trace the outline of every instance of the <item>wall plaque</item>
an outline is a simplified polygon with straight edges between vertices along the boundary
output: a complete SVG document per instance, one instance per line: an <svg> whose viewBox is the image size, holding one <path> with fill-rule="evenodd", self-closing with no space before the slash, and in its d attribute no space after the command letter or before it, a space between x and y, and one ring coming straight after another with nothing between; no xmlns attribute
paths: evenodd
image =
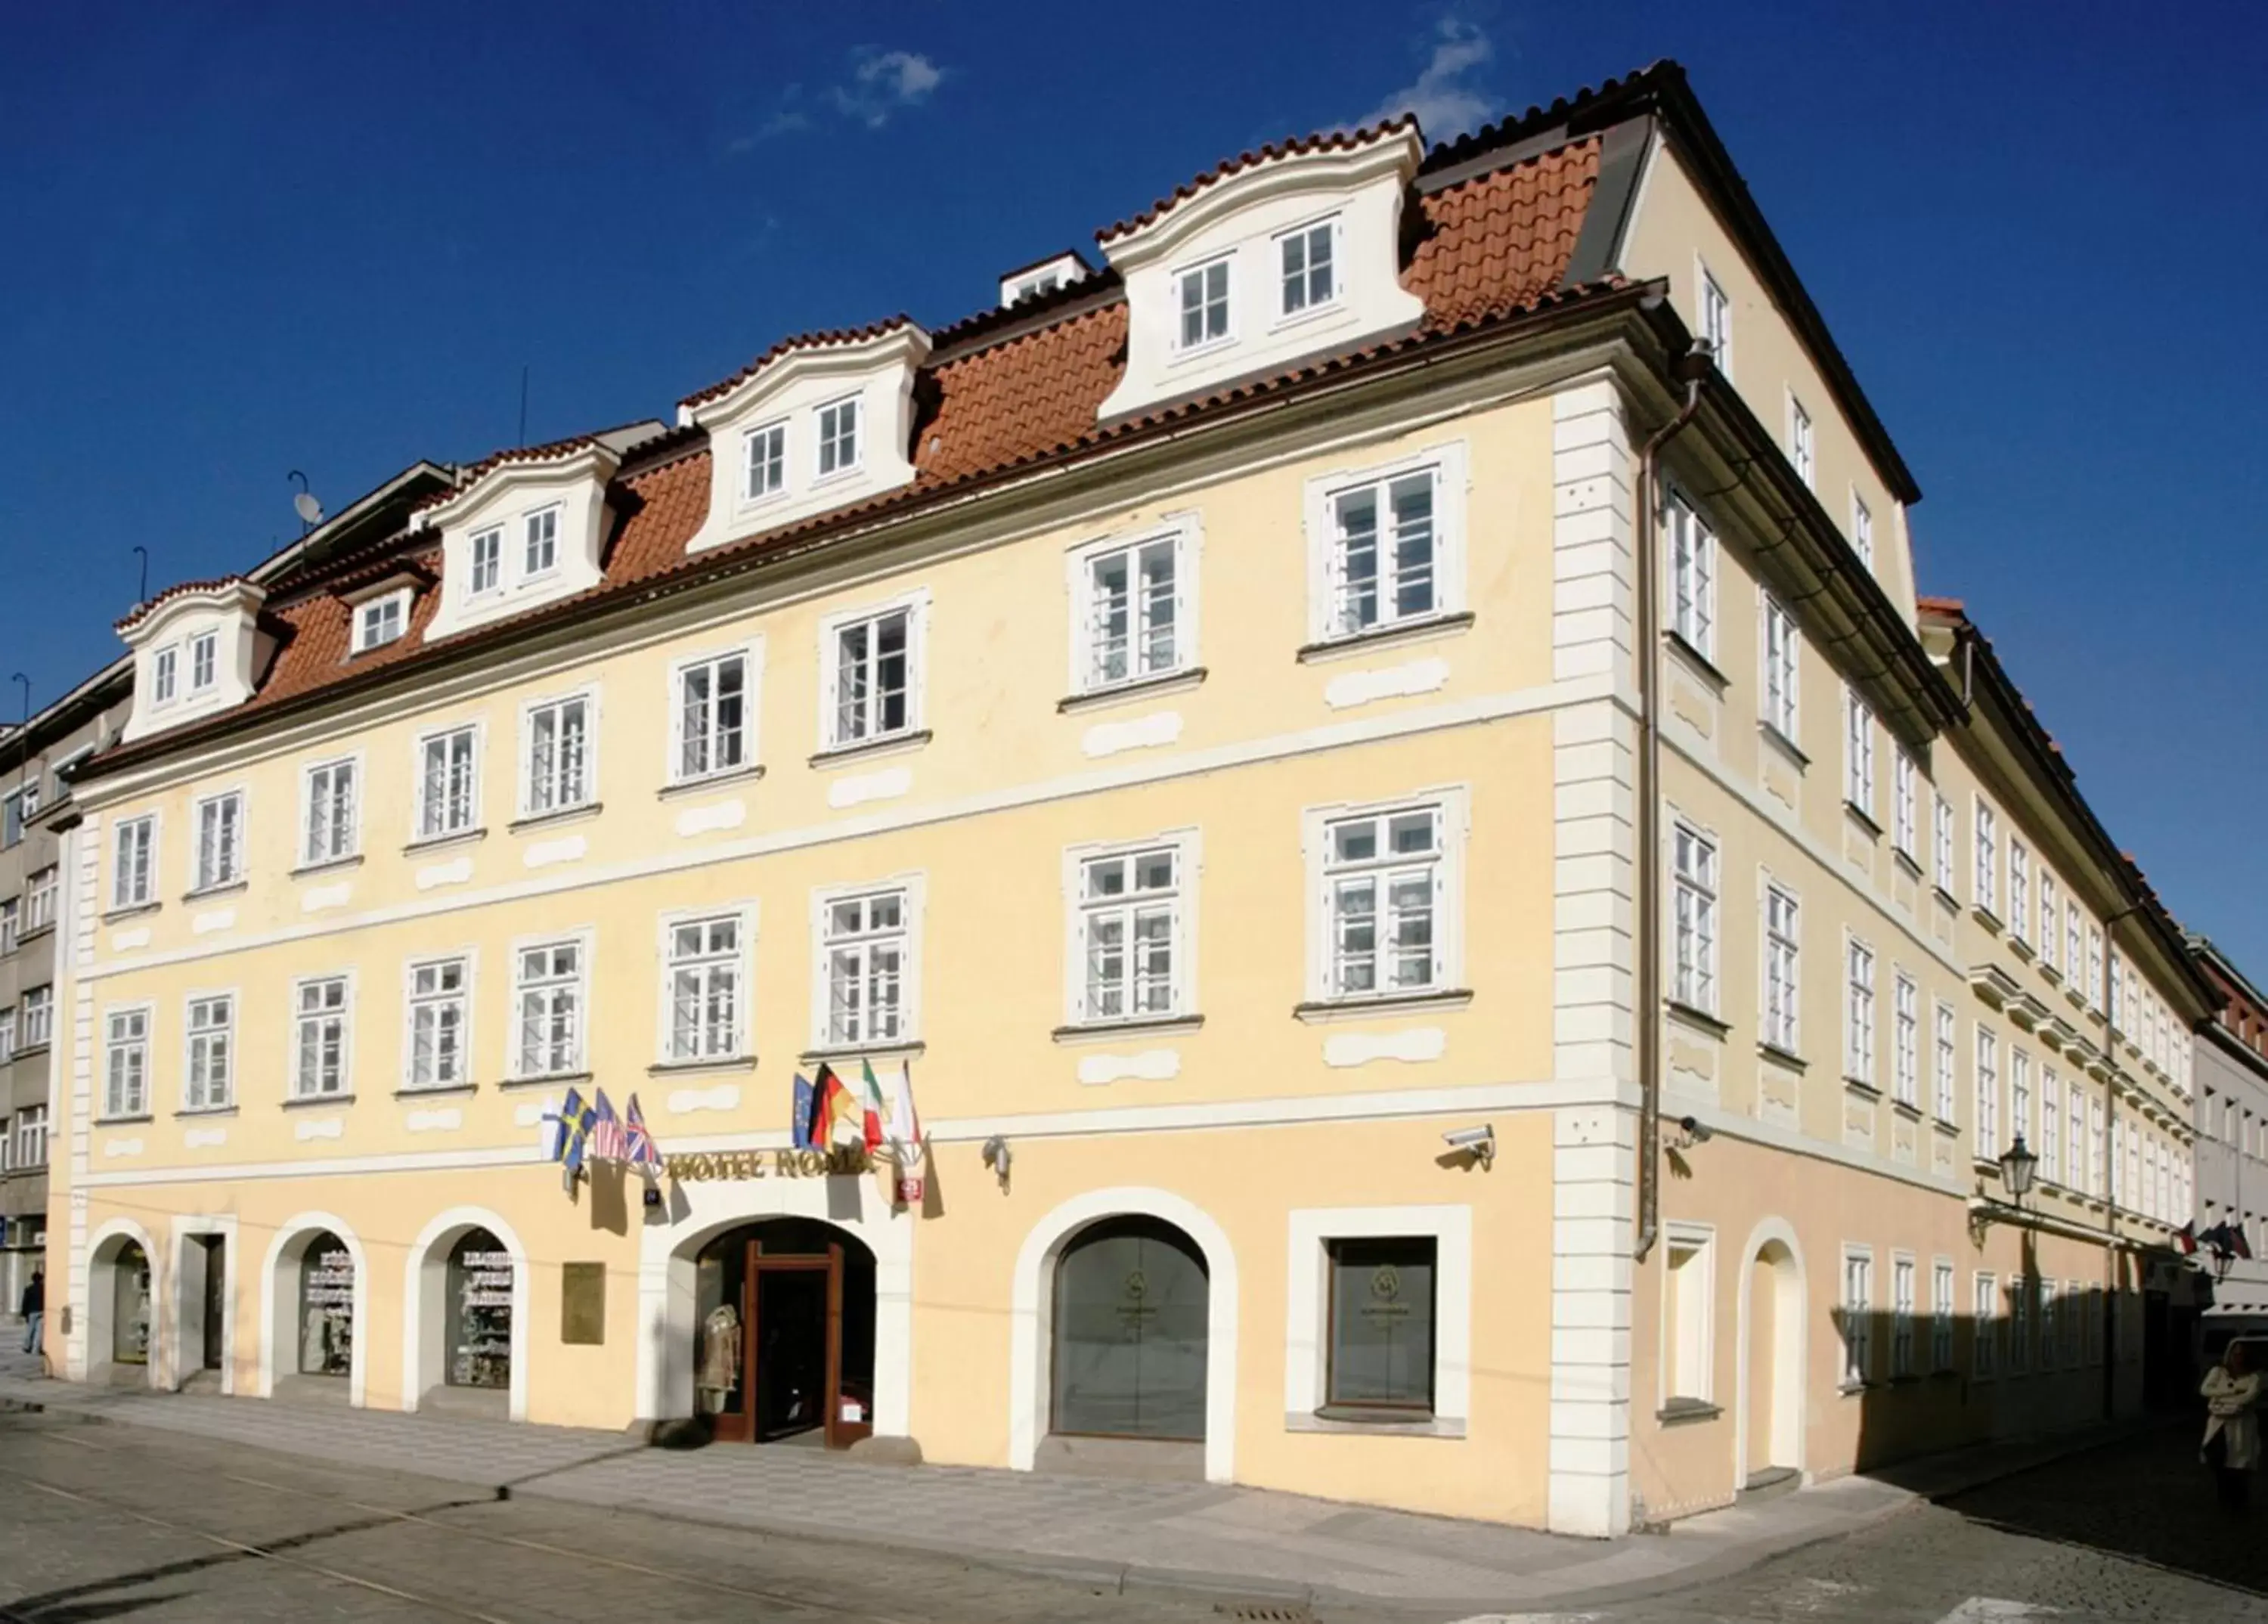
<svg viewBox="0 0 2268 1624"><path fill-rule="evenodd" d="M567 1345L600 1346L604 1342L606 1265L593 1262L569 1262L562 1265L562 1342Z"/></svg>

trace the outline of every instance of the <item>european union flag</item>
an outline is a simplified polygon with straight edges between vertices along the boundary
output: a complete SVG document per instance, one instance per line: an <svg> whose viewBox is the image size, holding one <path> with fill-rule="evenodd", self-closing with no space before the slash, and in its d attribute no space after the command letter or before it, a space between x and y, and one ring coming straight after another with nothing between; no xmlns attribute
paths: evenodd
<svg viewBox="0 0 2268 1624"><path fill-rule="evenodd" d="M793 1079L792 1124L792 1146L799 1150L814 1148L810 1130L814 1093L814 1085L799 1073Z"/></svg>

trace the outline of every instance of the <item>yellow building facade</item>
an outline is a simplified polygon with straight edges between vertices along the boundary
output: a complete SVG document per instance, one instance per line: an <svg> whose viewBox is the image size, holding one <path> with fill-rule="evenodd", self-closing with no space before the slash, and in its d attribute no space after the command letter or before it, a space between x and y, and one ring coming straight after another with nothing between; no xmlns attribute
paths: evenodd
<svg viewBox="0 0 2268 1624"><path fill-rule="evenodd" d="M66 857L70 1061L58 1095L50 1356L74 1378L608 1428L653 1427L1018 1469L1163 1471L1596 1534L1978 1436L2073 1424L2138 1401L2146 1260L2185 1212L2187 1031L2207 1003L2167 920L2090 816L1966 617L1914 594L1905 473L1673 68L1429 154L1408 123L1237 159L1057 267L1057 284L933 335L908 321L789 342L658 423L406 476L244 579L175 588L122 624L137 666L134 720L81 774ZM662 1173L600 1161L568 1180L550 1154L569 1094L643 1107ZM799 1151L796 1085L821 1072L880 1084L891 1143ZM2040 1155L2036 1196L2013 1215L1978 1197L2020 1132Z"/></svg>

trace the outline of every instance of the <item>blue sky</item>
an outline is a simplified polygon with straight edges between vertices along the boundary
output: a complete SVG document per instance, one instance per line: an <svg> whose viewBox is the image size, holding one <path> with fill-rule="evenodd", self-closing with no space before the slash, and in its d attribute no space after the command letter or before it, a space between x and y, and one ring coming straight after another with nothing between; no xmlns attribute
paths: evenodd
<svg viewBox="0 0 2268 1624"><path fill-rule="evenodd" d="M1680 59L1927 495L1915 513L1923 589L1965 598L2078 769L2089 797L2178 912L2268 978L2268 843L2260 838L2268 766L2252 718L2268 685L2268 535L2260 428L2239 382L2268 351L2257 277L2267 257L2267 8L2232 0L2153 9L2076 2L1905 6L1298 4L1105 9L841 1L832 4L46 6L13 16L0 69L0 671L23 669L47 699L115 652L109 624L135 595L134 543L150 548L153 585L244 567L295 530L285 471L301 468L335 506L418 456L467 459L516 440L524 365L532 440L668 410L784 334L905 311L935 325L983 306L999 271L1074 243L1246 144L1416 101L1435 137L1668 55Z"/></svg>

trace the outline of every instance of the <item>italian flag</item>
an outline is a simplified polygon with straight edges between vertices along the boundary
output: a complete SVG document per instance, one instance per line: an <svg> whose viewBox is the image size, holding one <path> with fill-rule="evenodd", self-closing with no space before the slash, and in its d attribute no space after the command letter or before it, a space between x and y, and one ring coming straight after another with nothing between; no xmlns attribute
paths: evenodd
<svg viewBox="0 0 2268 1624"><path fill-rule="evenodd" d="M880 1148L884 1141L883 1126L888 1109L870 1062L862 1060L862 1083L858 1101L863 1114L863 1136L865 1148L871 1153Z"/></svg>

